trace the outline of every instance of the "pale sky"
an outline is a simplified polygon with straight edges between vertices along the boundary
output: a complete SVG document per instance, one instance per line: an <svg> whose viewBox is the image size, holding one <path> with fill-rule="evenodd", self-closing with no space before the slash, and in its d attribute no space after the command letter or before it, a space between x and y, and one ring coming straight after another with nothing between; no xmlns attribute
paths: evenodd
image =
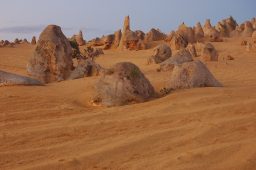
<svg viewBox="0 0 256 170"><path fill-rule="evenodd" d="M38 37L43 28L49 24L55 24L61 26L66 36L70 36L82 29L87 40L97 36L100 37L104 34L108 34L122 28L123 20L126 15L130 15L131 21L131 28L134 30L140 29L146 32L153 28L158 28L167 33L175 29L183 22L192 27L198 21L204 23L205 19L210 18L214 25L216 22L231 15L240 23L251 18L256 16L256 0L0 0L1 3L0 8L1 13L0 18L0 39L7 39L12 40L15 38L26 38L30 39L34 34Z"/></svg>

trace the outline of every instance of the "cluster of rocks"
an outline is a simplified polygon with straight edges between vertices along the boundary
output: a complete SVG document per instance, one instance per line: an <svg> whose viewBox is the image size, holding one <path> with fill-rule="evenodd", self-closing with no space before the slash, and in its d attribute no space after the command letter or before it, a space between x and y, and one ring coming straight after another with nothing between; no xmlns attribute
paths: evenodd
<svg viewBox="0 0 256 170"><path fill-rule="evenodd" d="M93 57L95 55L99 55L102 51L97 50L95 51L93 50L89 51L90 57L84 58L82 57L78 58L78 65L74 68L73 59L73 50L70 42L63 33L60 27L55 25L48 25L43 31L40 35L38 42L33 55L29 61L27 66L27 70L28 74L34 78L39 80L44 83L48 83L58 81L64 81L62 80L81 78L87 76L89 76L100 70L102 68L94 62Z"/></svg>
<svg viewBox="0 0 256 170"><path fill-rule="evenodd" d="M32 39L30 43L26 38L24 39L20 39L16 38L13 42L11 42L7 40L1 40L0 43L0 47L15 47L15 45L22 44L30 44L35 45L36 43L36 38L34 35Z"/></svg>
<svg viewBox="0 0 256 170"><path fill-rule="evenodd" d="M122 30L118 30L113 34L108 35L104 36L101 38L96 38L92 40L88 41L88 45L91 46L103 46L104 51L105 50L111 49L132 50L140 50L147 49L148 45L147 44L154 41L159 41L167 39L167 35L163 33L158 29L156 29L152 28L148 33L144 33L144 32L140 30L132 31L130 27L130 17L126 16L124 20L123 28Z"/></svg>
<svg viewBox="0 0 256 170"><path fill-rule="evenodd" d="M11 48L15 46L15 43L11 42L7 40L1 40L0 43L0 47L11 47Z"/></svg>
<svg viewBox="0 0 256 170"><path fill-rule="evenodd" d="M172 49L177 50L181 50L179 49L186 48L189 44L193 44L197 42L219 42L223 41L223 38L232 37L253 37L253 33L255 32L256 28L256 18L254 18L250 21L246 21L240 25L235 21L233 17L228 18L218 22L216 26L212 26L211 21L207 19L203 27L199 21L193 28L187 26L183 23L179 26L177 30L170 33L165 40L165 41L169 43Z"/></svg>
<svg viewBox="0 0 256 170"><path fill-rule="evenodd" d="M221 85L214 77L203 63L199 60L195 60L191 53L188 49L183 49L179 50L176 54L172 56L170 50L172 49L166 45L159 45L155 50L160 52L154 53L154 58L162 59L165 58L165 60L159 63L155 61L160 67L157 71L170 72L170 79L167 85L166 89L177 89L184 88L205 87L220 87ZM202 55L203 55L202 59L208 61L215 61L218 56L216 49L209 43L203 47L202 51L203 51ZM167 54L163 51L168 51L168 55L164 55ZM155 60L158 61L160 60Z"/></svg>

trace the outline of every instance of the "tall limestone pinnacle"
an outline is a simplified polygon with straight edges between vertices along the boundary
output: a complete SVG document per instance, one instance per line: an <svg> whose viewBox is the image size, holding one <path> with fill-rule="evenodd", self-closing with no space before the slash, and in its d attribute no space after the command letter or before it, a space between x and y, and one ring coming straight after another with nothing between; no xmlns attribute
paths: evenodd
<svg viewBox="0 0 256 170"><path fill-rule="evenodd" d="M130 17L128 16L126 16L124 22L123 28L123 32L130 31Z"/></svg>
<svg viewBox="0 0 256 170"><path fill-rule="evenodd" d="M123 47L126 35L130 30L131 32L130 27L130 17L128 16L126 16L124 20L124 24L123 27L121 40L119 45L119 49L123 49Z"/></svg>

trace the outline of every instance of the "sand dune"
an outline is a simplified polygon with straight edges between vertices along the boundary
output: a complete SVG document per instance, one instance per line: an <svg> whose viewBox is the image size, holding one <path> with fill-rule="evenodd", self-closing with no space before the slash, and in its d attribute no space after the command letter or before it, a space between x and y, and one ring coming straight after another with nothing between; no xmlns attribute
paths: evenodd
<svg viewBox="0 0 256 170"><path fill-rule="evenodd" d="M167 96L144 103L119 107L107 108L90 106L88 102L93 95L93 86L98 77L93 77L57 83L36 87L27 87L21 86L0 88L0 170L43 170L56 169L60 170L71 169L79 170L92 169L104 169L108 170L127 169L139 169L156 170L160 169L191 170L211 169L222 170L251 170L256 169L256 69L256 51L246 52L244 47L240 45L241 39L225 39L225 42L213 43L220 54L220 61L207 63L208 67L215 76L224 86L223 88L200 88L176 91ZM103 56L97 58L97 62L103 66L108 67L120 61L130 61L138 65L151 82L158 92L164 85L168 74L155 72L157 65L146 65L147 57L152 54L152 50L140 51L118 51L110 50ZM30 45L21 45L16 48L0 48L0 68L3 70L26 75L26 64L33 51L34 47ZM233 56L235 60L227 62L221 59L227 55Z"/></svg>

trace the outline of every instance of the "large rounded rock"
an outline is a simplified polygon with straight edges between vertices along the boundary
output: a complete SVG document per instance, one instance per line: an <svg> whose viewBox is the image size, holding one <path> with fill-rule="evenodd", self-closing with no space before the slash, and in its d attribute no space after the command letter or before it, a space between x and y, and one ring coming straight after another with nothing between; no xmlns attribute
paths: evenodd
<svg viewBox="0 0 256 170"><path fill-rule="evenodd" d="M153 56L150 57L149 62L150 63L154 62L154 63L158 64L161 63L166 60L172 56L172 52L170 47L168 45L164 44L161 44L157 46L153 51L154 55L153 53Z"/></svg>
<svg viewBox="0 0 256 170"><path fill-rule="evenodd" d="M168 83L168 88L173 89L182 89L200 87L220 87L222 86L215 78L208 69L201 61L197 60L198 61L187 62L181 65L175 65L175 66L171 74L171 77Z"/></svg>
<svg viewBox="0 0 256 170"><path fill-rule="evenodd" d="M55 25L49 25L43 31L40 36L32 58L29 61L27 68L28 73L35 78L40 80L43 82L48 83L56 81L60 81L64 80L68 78L73 68L72 55L72 49L70 44L68 40L62 32L60 27Z"/></svg>
<svg viewBox="0 0 256 170"><path fill-rule="evenodd" d="M22 85L30 85L28 86L35 85L42 85L42 83L40 81L27 77L11 73L10 73L3 71L0 70L0 86L5 86Z"/></svg>
<svg viewBox="0 0 256 170"><path fill-rule="evenodd" d="M160 71L172 71L175 65L177 65L187 62L193 61L192 55L191 54L188 50L184 49L181 50L176 54L170 58L166 60L160 64Z"/></svg>
<svg viewBox="0 0 256 170"><path fill-rule="evenodd" d="M218 53L214 46L210 43L207 43L203 48L201 56L204 61L218 61Z"/></svg>
<svg viewBox="0 0 256 170"><path fill-rule="evenodd" d="M144 75L137 66L131 63L126 62L122 62L117 64L106 73L99 81L96 86L97 96L97 101L106 106L116 106L128 104L132 103L143 102L151 98L155 94L154 89L147 78Z"/></svg>

